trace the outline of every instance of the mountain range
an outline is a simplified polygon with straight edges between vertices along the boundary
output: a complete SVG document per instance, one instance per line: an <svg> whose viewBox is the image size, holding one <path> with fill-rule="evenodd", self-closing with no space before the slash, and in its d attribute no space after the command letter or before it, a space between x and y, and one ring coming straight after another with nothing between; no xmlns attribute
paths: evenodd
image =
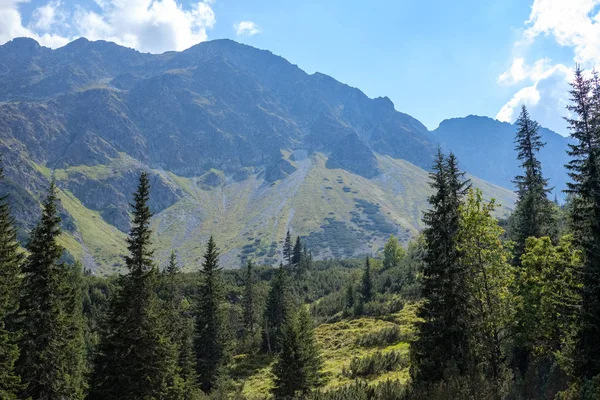
<svg viewBox="0 0 600 400"><path fill-rule="evenodd" d="M53 51L30 39L20 37L0 46L0 149L7 178L0 186L0 191L9 192L23 240L39 215L39 201L51 178L59 186L64 233L62 243L72 256L100 275L120 270L129 223L128 207L140 171L147 171L151 176L154 238L158 258L163 261L172 247L189 269L195 266L209 235L214 235L221 248L223 266L233 267L249 257L265 263L279 263L281 242L287 230L302 236L317 258L357 256L377 252L392 232L405 242L418 233L429 193L428 172L438 145L455 152L464 169L488 198L496 197L503 206L498 214L509 213L515 199L510 179L518 172L512 141L516 127L486 118L472 116L444 121L433 133L416 119L395 109L389 98L368 98L364 93L320 73L310 75L284 59L269 52L227 40L206 41L179 53L145 54L109 42L80 39ZM568 139L545 129L541 131L548 144L542 153L542 161L554 188L562 188L566 179L563 166Z"/></svg>

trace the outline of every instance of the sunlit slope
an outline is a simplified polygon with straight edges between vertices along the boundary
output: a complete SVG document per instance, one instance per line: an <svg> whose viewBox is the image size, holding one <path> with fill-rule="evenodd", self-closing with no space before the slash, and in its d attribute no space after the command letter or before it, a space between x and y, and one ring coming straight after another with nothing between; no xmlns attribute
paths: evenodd
<svg viewBox="0 0 600 400"><path fill-rule="evenodd" d="M262 263L279 264L281 244L287 230L303 237L316 258L361 256L379 251L391 233L406 242L422 229L421 218L431 192L428 173L410 163L387 156L378 156L378 164L382 174L370 180L339 168L332 168L325 155L318 153L309 158L283 152L283 156L296 168L294 172L273 183L265 182L262 171L238 181L216 169L200 177L183 177L161 171L151 170L156 182L152 194L153 204L171 204L153 217L154 243L160 263L166 260L171 249L175 249L187 269L197 268L208 237L214 235L220 247L222 265L235 268L247 257ZM81 196L98 196L77 186L78 182L93 182L92 188L102 187L108 197L121 196L123 202L129 201L135 187L137 162L122 156L112 159L112 164L55 170L54 174L61 189L60 196L64 209L72 218L71 228L65 233L64 244L72 255L99 273L111 273L121 268L125 245L126 229L119 229L108 223L99 212L83 206L84 202L68 189L72 189ZM514 193L472 177L473 184L481 188L487 198L496 198L502 206L498 213L506 213L514 202Z"/></svg>

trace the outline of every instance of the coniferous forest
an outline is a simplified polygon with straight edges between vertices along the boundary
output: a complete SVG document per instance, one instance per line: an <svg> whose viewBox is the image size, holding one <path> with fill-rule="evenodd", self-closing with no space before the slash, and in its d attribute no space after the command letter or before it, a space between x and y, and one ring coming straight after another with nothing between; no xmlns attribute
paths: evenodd
<svg viewBox="0 0 600 400"><path fill-rule="evenodd" d="M316 260L305 239L289 231L280 247L280 265L261 265L245 258L236 269L222 269L218 242L212 237L199 243L205 255L192 265L183 265L174 249L167 263L161 266L154 253L151 200L154 195L148 174L142 172L130 200L131 227L126 240L123 273L100 277L65 255L61 242L60 204L54 179L47 189L39 221L23 243L19 239L8 196L0 198L0 399L63 400L309 399L471 399L475 400L532 399L600 399L600 77L578 69L571 85L568 123L572 140L568 154L569 183L564 204L549 199L551 189L538 156L544 145L538 126L523 105L514 134L515 154L521 173L513 178L518 200L510 217L498 219L498 201L487 198L464 173L456 156L439 150L431 168L429 208L422 216L423 232L405 247L392 234L381 252L363 258Z"/></svg>

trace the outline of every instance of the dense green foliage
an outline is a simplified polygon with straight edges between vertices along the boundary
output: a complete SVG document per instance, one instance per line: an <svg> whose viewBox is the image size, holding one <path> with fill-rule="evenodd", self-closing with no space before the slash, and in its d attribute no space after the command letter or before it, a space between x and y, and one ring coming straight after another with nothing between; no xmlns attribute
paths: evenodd
<svg viewBox="0 0 600 400"><path fill-rule="evenodd" d="M218 252L213 238L211 237L208 242L201 271L202 279L198 297L196 324L197 339L195 345L197 357L197 369L202 389L208 393L217 385L218 379L227 357L225 323L222 305L224 298L218 262Z"/></svg>
<svg viewBox="0 0 600 400"><path fill-rule="evenodd" d="M281 329L279 341L280 350L277 360L273 366L273 373L275 377L274 384L272 391L276 399L287 399L292 398L299 394L306 395L319 384L319 372L321 365L319 353L313 332L313 328L310 316L305 308L301 308L296 314L287 317Z"/></svg>
<svg viewBox="0 0 600 400"><path fill-rule="evenodd" d="M83 399L85 388L84 351L81 288L78 267L69 265L61 261L63 249L57 242L60 232L55 182L51 182L43 207L41 220L32 232L27 247L29 255L23 267L23 278L20 291L20 302L18 320L20 357L17 362L17 370L23 382L26 386L22 394L24 398L30 397L35 399L56 398Z"/></svg>
<svg viewBox="0 0 600 400"><path fill-rule="evenodd" d="M427 245L423 275L423 284L422 295L426 300L418 315L424 320L419 325L419 335L411 350L413 380L418 383L436 382L442 378L445 369L455 366L462 373L467 372L471 353L469 338L469 321L467 272L460 262L461 252L458 245L460 226L460 212L461 200L467 183L462 178L463 174L458 170L456 160L451 154L447 159L439 152L431 176L431 184L435 191L429 200L433 208L423 216L426 227L424 234Z"/></svg>
<svg viewBox="0 0 600 400"><path fill-rule="evenodd" d="M8 400L14 400L23 388L20 378L15 370L15 364L19 356L19 349L17 345L17 333L9 325L9 321L14 321L15 315L18 309L18 291L21 281L21 270L24 257L19 248L19 244L17 240L17 233L13 218L11 217L8 196L3 196L0 200L0 398ZM3 179L3 172L0 166L0 180Z"/></svg>
<svg viewBox="0 0 600 400"><path fill-rule="evenodd" d="M177 366L178 357L176 345L170 340L168 321L160 310L161 306L157 293L158 283L158 270L152 259L150 220L151 214L148 204L150 188L147 175L141 174L138 189L134 195L132 227L127 241L129 254L125 259L129 272L119 278L117 293L113 296L102 330L91 380L90 399L175 399L180 397L182 388Z"/></svg>
<svg viewBox="0 0 600 400"><path fill-rule="evenodd" d="M539 124L531 119L525 106L523 106L521 113L516 123L518 127L515 140L517 154L517 158L521 163L523 174L516 176L514 181L517 187L518 198L513 217L512 237L515 243L514 255L517 265L524 250L526 239L530 237L539 237L547 235L554 236L554 222L553 203L546 197L550 191L547 181L542 174L542 166L536 155L545 144L541 140L541 136L538 132Z"/></svg>

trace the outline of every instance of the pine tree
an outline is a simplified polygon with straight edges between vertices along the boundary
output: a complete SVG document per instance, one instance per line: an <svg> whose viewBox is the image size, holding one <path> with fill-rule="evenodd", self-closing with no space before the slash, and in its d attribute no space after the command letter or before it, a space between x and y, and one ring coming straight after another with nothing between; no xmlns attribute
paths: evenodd
<svg viewBox="0 0 600 400"><path fill-rule="evenodd" d="M176 346L171 342L167 321L162 311L157 294L158 284L158 270L154 263L151 239L150 219L152 215L148 206L150 187L147 174L142 172L132 206L132 227L127 240L129 253L124 259L129 273L120 277L118 290L113 296L101 334L91 380L90 400L136 400L181 399L183 395L182 382L178 372L177 360L178 355Z"/></svg>
<svg viewBox="0 0 600 400"><path fill-rule="evenodd" d="M80 282L74 274L73 268L60 261L64 250L58 243L58 238L61 234L57 203L55 183L51 182L47 195L42 205L42 215L41 220L32 232L27 247L29 255L23 269L18 320L20 356L17 363L17 370L23 381L27 386L21 396L37 399L50 399L57 398L82 399L84 395L84 372L83 327L81 317L82 300Z"/></svg>
<svg viewBox="0 0 600 400"><path fill-rule="evenodd" d="M277 360L272 369L275 376L273 392L276 399L291 399L298 395L306 396L314 388L318 385L320 380L319 371L321 367L321 361L318 347L314 335L311 318L306 309L302 307L297 314L287 318L282 328L280 340L281 348Z"/></svg>
<svg viewBox="0 0 600 400"><path fill-rule="evenodd" d="M360 291L361 298L360 299L363 304L367 303L371 301L373 297L373 287L371 270L369 257L367 256L366 258L364 271L363 272L362 281Z"/></svg>
<svg viewBox="0 0 600 400"><path fill-rule="evenodd" d="M292 267L292 263L293 251L291 240L290 231L288 230L286 234L286 236L283 248L283 257L287 267L290 268Z"/></svg>
<svg viewBox="0 0 600 400"><path fill-rule="evenodd" d="M255 280L252 261L248 260L245 274L244 287L243 303L244 335L246 340L248 341L252 339L255 333L256 329L255 297Z"/></svg>
<svg viewBox="0 0 600 400"><path fill-rule="evenodd" d="M195 346L197 358L197 370L202 390L209 393L216 385L226 360L225 325L225 318L222 307L224 296L220 274L221 270L218 264L218 251L212 235L208 242L201 271L202 281L199 290L196 323L196 341Z"/></svg>
<svg viewBox="0 0 600 400"><path fill-rule="evenodd" d="M15 364L19 356L16 333L8 329L8 321L14 321L18 308L19 288L21 284L21 272L24 256L20 250L13 218L11 216L7 194L0 198L0 399L15 400L19 392L24 388L18 375L15 370ZM0 180L3 180L3 171L0 166Z"/></svg>
<svg viewBox="0 0 600 400"><path fill-rule="evenodd" d="M301 241L299 235L296 239L296 241L293 249L292 258L291 262L294 267L299 268L302 262L302 246Z"/></svg>
<svg viewBox="0 0 600 400"><path fill-rule="evenodd" d="M519 258L523 254L526 238L531 237L539 237L553 234L554 227L553 218L553 206L547 195L551 190L547 188L547 180L543 177L541 164L536 155L544 145L538 132L539 124L531 119L525 106L523 104L521 113L515 124L519 127L515 139L517 156L524 174L515 177L514 182L517 187L517 201L514 216L512 235L515 245L514 251L516 264L520 264Z"/></svg>
<svg viewBox="0 0 600 400"><path fill-rule="evenodd" d="M200 393L196 371L196 358L194 352L194 320L184 308L185 299L181 289L181 269L178 264L176 254L172 250L167 267L163 270L163 278L165 289L165 311L167 324L171 341L176 348L178 355L177 359L178 371L182 381L183 399L187 400L199 398Z"/></svg>
<svg viewBox="0 0 600 400"><path fill-rule="evenodd" d="M285 321L291 313L293 307L289 291L290 289L287 274L282 264L272 279L270 288L267 299L265 311L265 328L263 332L263 346L266 351L270 353L279 351L279 338L282 327Z"/></svg>
<svg viewBox="0 0 600 400"><path fill-rule="evenodd" d="M579 375L587 379L600 374L600 173L599 169L600 145L600 86L596 81L585 78L581 69L577 67L571 90L571 104L567 108L575 117L567 120L575 143L570 145L569 154L572 158L567 166L572 182L568 183L568 193L574 195L571 211L571 217L575 241L583 250L583 265L582 276L583 292L581 316L582 327L578 340L578 348L577 367Z"/></svg>
<svg viewBox="0 0 600 400"><path fill-rule="evenodd" d="M346 286L345 292L344 305L345 314L346 313L347 314L351 313L354 308L355 304L354 288L352 284L353 283L351 283Z"/></svg>
<svg viewBox="0 0 600 400"><path fill-rule="evenodd" d="M306 244L303 245L302 258L302 270L304 271L308 271L311 269L312 265L312 254L309 254L308 248L307 248Z"/></svg>
<svg viewBox="0 0 600 400"><path fill-rule="evenodd" d="M411 347L411 374L416 384L434 382L441 379L446 368L455 367L462 375L468 369L470 358L468 323L469 315L467 307L468 293L466 272L460 263L461 254L457 246L460 227L460 206L462 197L468 185L458 167L456 159L451 153L446 160L439 149L431 175L431 186L435 192L428 200L432 208L425 213L423 219L425 226L424 235L427 247L423 272L422 296L425 300L417 315L424 321L417 324L418 338Z"/></svg>

